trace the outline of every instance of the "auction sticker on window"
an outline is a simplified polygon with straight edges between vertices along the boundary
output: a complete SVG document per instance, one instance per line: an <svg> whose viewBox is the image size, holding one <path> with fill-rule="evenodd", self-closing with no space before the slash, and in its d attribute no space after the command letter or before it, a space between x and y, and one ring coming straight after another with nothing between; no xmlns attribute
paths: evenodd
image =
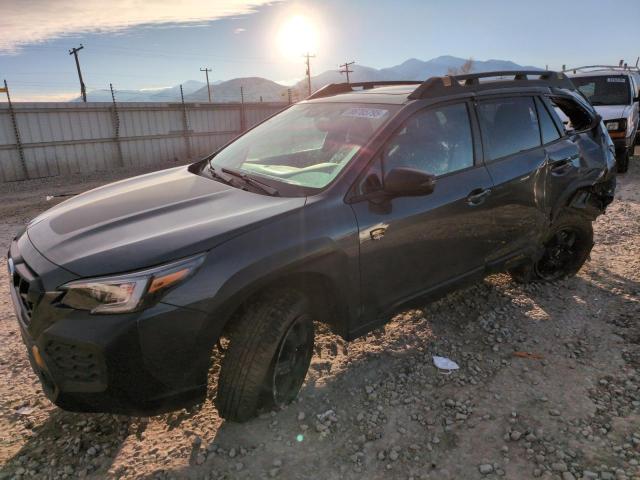
<svg viewBox="0 0 640 480"><path fill-rule="evenodd" d="M388 112L388 110L382 109L359 107L354 107L349 109L342 113L342 116L349 117L363 118L374 119L380 119L384 117Z"/></svg>

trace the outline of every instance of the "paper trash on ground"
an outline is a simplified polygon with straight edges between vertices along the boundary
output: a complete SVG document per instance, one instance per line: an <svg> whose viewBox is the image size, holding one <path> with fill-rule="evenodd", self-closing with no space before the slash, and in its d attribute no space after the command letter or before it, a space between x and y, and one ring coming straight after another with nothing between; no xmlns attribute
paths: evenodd
<svg viewBox="0 0 640 480"><path fill-rule="evenodd" d="M451 371L452 370L456 370L460 368L458 364L448 358L444 357L437 356L433 356L433 361L435 365L438 369Z"/></svg>

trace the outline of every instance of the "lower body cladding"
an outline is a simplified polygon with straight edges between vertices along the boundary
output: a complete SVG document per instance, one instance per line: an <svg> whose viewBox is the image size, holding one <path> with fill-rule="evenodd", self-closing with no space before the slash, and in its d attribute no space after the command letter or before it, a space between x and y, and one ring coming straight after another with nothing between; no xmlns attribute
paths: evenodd
<svg viewBox="0 0 640 480"><path fill-rule="evenodd" d="M205 398L210 351L197 345L200 331L206 323L207 315L201 312L160 303L146 310L133 314L111 315L91 315L87 312L61 308L47 303L46 296L29 317L13 288L12 297L31 364L42 384L44 392L51 401L65 410L81 412L105 412L144 416L166 412L201 402Z"/></svg>

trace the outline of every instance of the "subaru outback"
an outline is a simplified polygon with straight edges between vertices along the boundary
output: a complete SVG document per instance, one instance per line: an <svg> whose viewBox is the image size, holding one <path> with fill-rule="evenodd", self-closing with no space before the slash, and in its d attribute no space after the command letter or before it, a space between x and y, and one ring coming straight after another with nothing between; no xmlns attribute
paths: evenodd
<svg viewBox="0 0 640 480"><path fill-rule="evenodd" d="M205 399L212 354L217 347L224 351L215 402L222 417L242 422L264 409L292 402L304 381L314 347L314 325L324 324L349 341L385 323L401 307L431 300L492 273L507 271L518 281L551 281L577 273L588 257L593 244L592 222L614 198L615 164L613 145L599 116L563 73L534 71L435 77L423 82L391 82L329 85L257 126L199 162L113 183L71 198L36 217L13 239L8 256L12 299L32 367L51 401L66 410L149 415L193 405ZM554 108L559 108L571 119L572 131L566 131Z"/></svg>

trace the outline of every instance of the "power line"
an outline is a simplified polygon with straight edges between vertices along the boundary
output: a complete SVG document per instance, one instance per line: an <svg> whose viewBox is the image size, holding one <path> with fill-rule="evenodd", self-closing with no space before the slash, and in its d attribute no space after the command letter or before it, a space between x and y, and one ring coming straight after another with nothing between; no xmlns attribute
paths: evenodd
<svg viewBox="0 0 640 480"><path fill-rule="evenodd" d="M315 55L311 55L307 52L304 56L306 59L306 72L308 87L308 95L310 96L312 92L311 80L310 59L311 58L315 58Z"/></svg>
<svg viewBox="0 0 640 480"><path fill-rule="evenodd" d="M211 91L210 86L208 73L212 71L212 69L206 67L204 68L200 68L201 73L203 71L204 71L206 76L207 89L208 93L208 98L210 104L212 102L211 95Z"/></svg>
<svg viewBox="0 0 640 480"><path fill-rule="evenodd" d="M350 79L349 74L354 72L348 68L350 67L350 66L355 64L356 62L354 61L350 61L352 62L346 62L343 64L338 66L341 68L340 73L345 73L346 75L347 84L351 83L350 82Z"/></svg>
<svg viewBox="0 0 640 480"><path fill-rule="evenodd" d="M74 55L76 65L80 84L81 91L81 95L83 99L83 102L87 102L86 92L86 88L82 78L82 76L78 56L78 52L84 48L81 43L79 48L74 48L69 51L69 55Z"/></svg>

